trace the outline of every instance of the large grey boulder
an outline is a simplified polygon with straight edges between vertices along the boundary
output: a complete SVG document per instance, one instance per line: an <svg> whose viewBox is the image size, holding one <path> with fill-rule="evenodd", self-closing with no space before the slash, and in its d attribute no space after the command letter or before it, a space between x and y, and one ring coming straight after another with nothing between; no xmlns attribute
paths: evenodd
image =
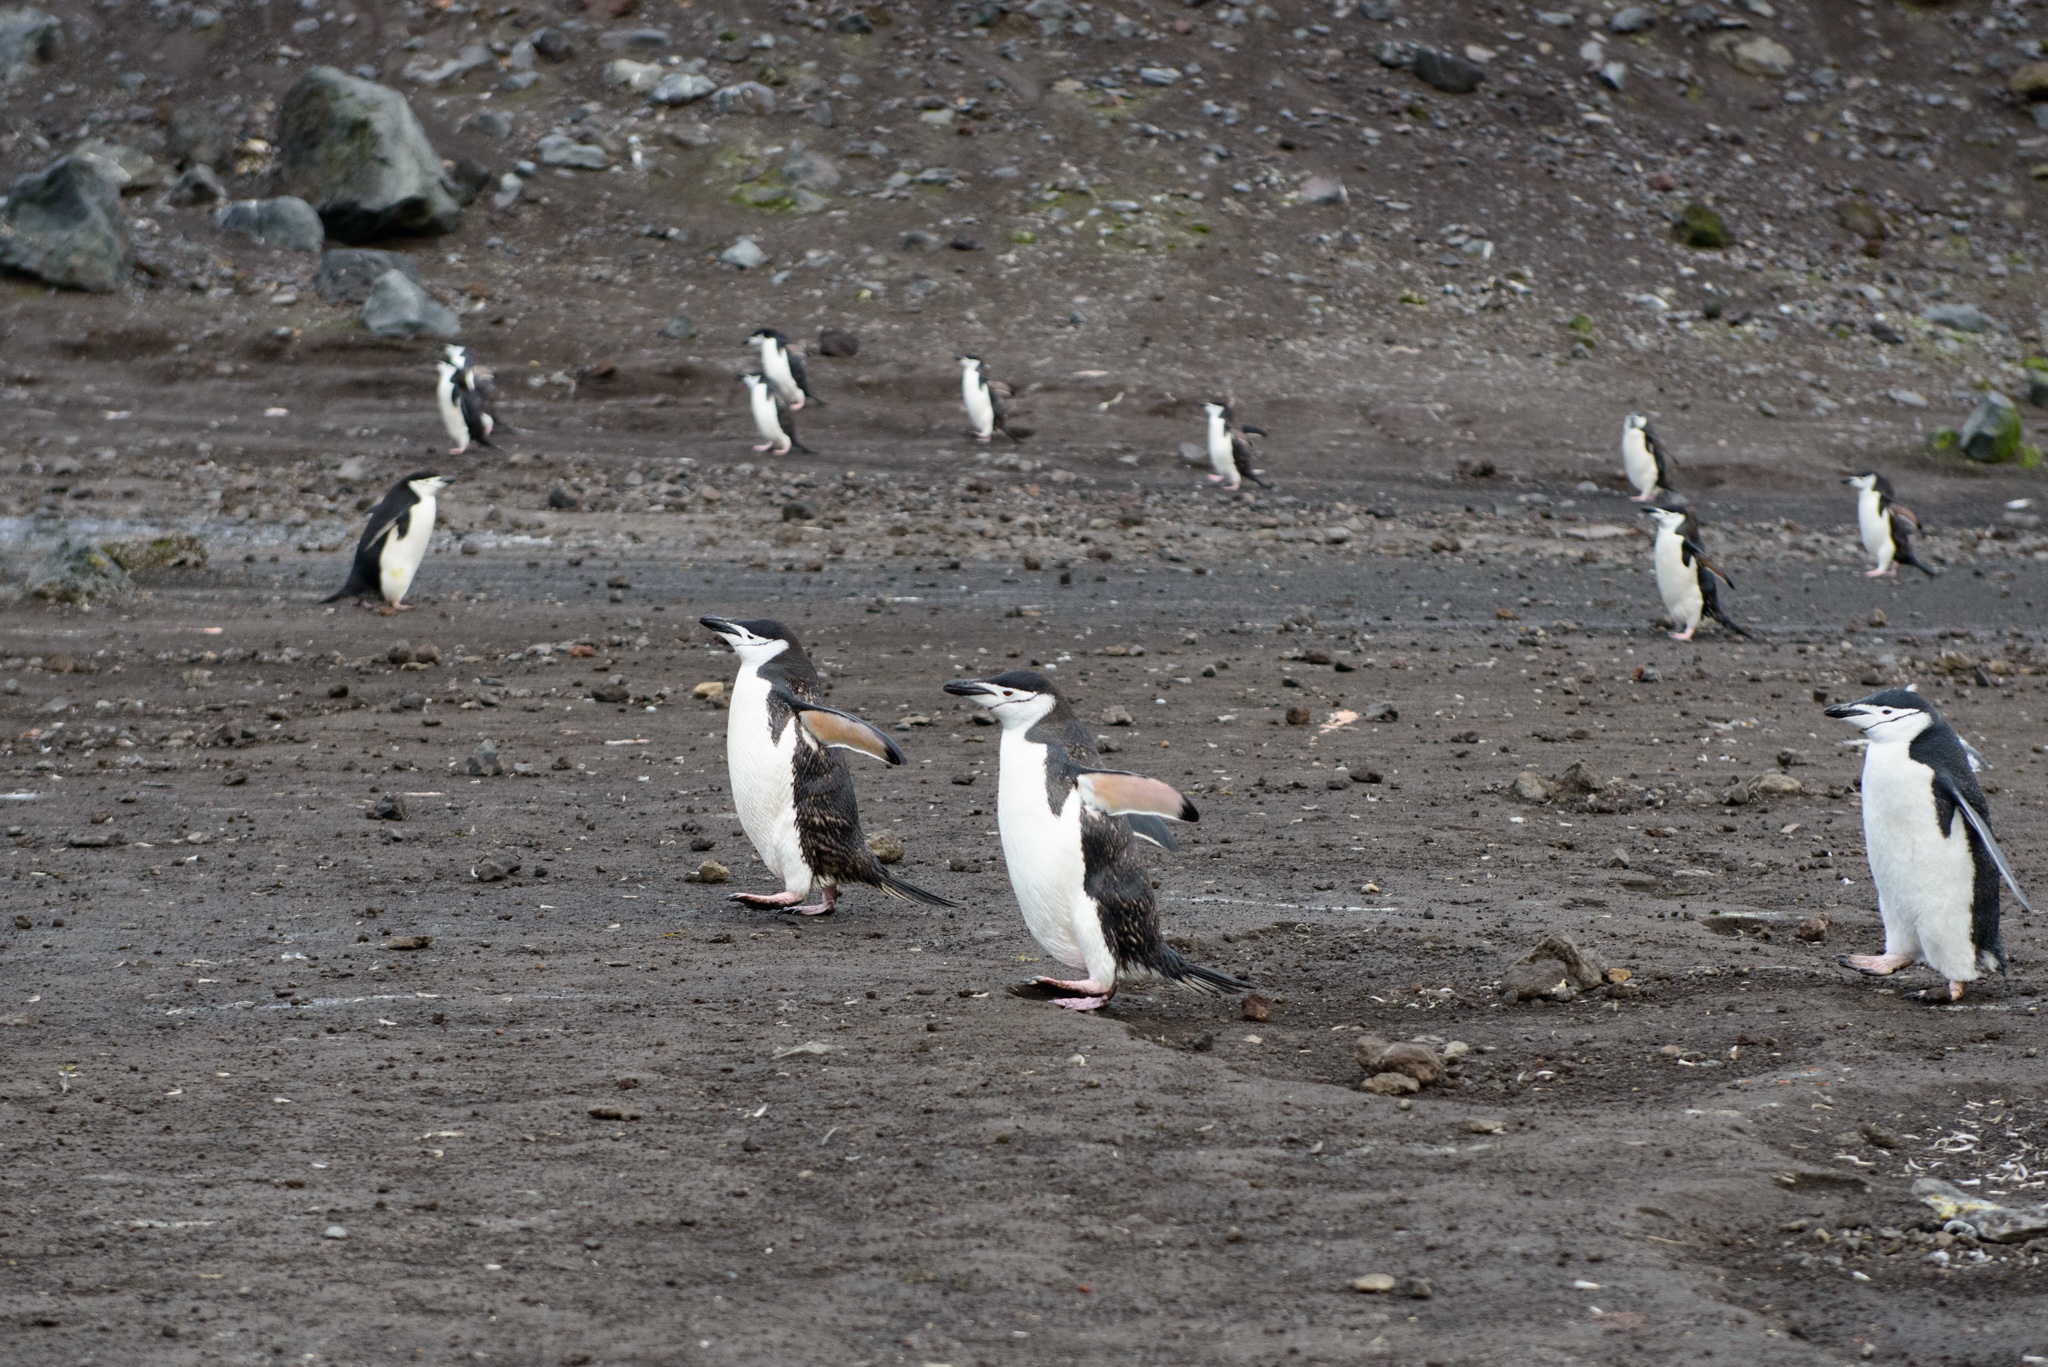
<svg viewBox="0 0 2048 1367"><path fill-rule="evenodd" d="M361 317L366 328L377 336L430 336L453 337L460 332L459 320L453 312L430 297L421 286L402 271L395 269L387 272L378 279L363 307Z"/></svg>
<svg viewBox="0 0 2048 1367"><path fill-rule="evenodd" d="M419 280L417 268L409 257L402 254L364 248L337 248L324 252L315 276L314 287L324 299L336 303L361 304L368 300L379 279L388 271L399 271L418 284Z"/></svg>
<svg viewBox="0 0 2048 1367"><path fill-rule="evenodd" d="M391 88L324 66L311 69L286 92L279 117L278 189L308 201L323 218L329 235L343 242L361 242L394 234L442 234L455 228L461 209L436 153L404 96Z"/></svg>
<svg viewBox="0 0 2048 1367"><path fill-rule="evenodd" d="M119 205L119 185L96 161L65 156L44 170L18 179L0 210L0 269L23 273L57 286L100 292L111 292L129 275L134 250Z"/></svg>
<svg viewBox="0 0 2048 1367"><path fill-rule="evenodd" d="M291 195L269 199L236 201L225 205L216 213L216 224L225 231L250 236L270 246L299 251L318 251L324 243L325 231L320 215L305 201Z"/></svg>
<svg viewBox="0 0 2048 1367"><path fill-rule="evenodd" d="M54 59L62 36L62 27L59 20L44 11L24 7L0 10L0 86L6 86L28 75L38 66Z"/></svg>
<svg viewBox="0 0 2048 1367"><path fill-rule="evenodd" d="M2018 409L2011 399L1997 391L1987 391L1957 436L1957 444L1971 460L1986 463L2000 463L2014 459L2019 453L2024 434Z"/></svg>

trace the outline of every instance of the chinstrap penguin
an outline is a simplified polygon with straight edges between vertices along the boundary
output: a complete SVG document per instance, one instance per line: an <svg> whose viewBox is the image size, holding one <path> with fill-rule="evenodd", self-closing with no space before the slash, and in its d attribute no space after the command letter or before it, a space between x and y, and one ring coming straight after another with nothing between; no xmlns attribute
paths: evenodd
<svg viewBox="0 0 2048 1367"><path fill-rule="evenodd" d="M808 399L816 398L808 386L804 356L791 346L788 336L774 329L760 328L750 335L748 342L759 347L761 373L792 411L801 410Z"/></svg>
<svg viewBox="0 0 2048 1367"><path fill-rule="evenodd" d="M758 433L764 440L753 447L754 451L781 455L788 454L793 448L806 454L817 454L798 440L790 408L775 388L758 373L749 372L739 377L748 389L751 414Z"/></svg>
<svg viewBox="0 0 2048 1367"><path fill-rule="evenodd" d="M1205 991L1248 989L1249 982L1193 963L1164 942L1149 879L1134 853L1133 836L1158 839L1133 828L1139 821L1163 835L1163 820L1196 821L1199 813L1183 795L1162 781L1103 767L1085 728L1048 679L1033 671L1018 669L989 678L952 680L944 690L990 707L1003 728L999 754L998 825L1012 887L1031 935L1053 958L1087 973L1078 982L1042 977L1037 982L1064 994L1057 1004L1075 1010L1095 1010L1111 1000L1123 975L1155 975Z"/></svg>
<svg viewBox="0 0 2048 1367"><path fill-rule="evenodd" d="M452 481L432 472L419 472L398 481L373 508L357 546L348 579L341 589L322 602L331 603L352 596L364 599L374 595L383 599L385 613L407 610L403 601L426 554L436 522L438 492Z"/></svg>
<svg viewBox="0 0 2048 1367"><path fill-rule="evenodd" d="M1670 482L1670 463L1665 451L1643 415L1632 413L1625 418L1622 439L1622 452L1625 475L1637 491L1633 501L1652 502L1662 493L1674 492Z"/></svg>
<svg viewBox="0 0 2048 1367"><path fill-rule="evenodd" d="M1883 954L1839 956L1841 964L1880 977L1922 961L1946 979L1946 989L1925 994L1930 1001L1955 1001L1981 973L2004 971L2005 959L1999 931L2001 880L2010 887L2023 909L2031 910L1991 829L1987 800L1972 771L1972 752L1924 698L1910 689L1892 689L1825 709L1826 715L1857 725L1868 741L1860 786L1866 849L1885 931Z"/></svg>
<svg viewBox="0 0 2048 1367"><path fill-rule="evenodd" d="M819 675L793 634L777 622L704 616L699 621L728 644L741 661L728 708L727 755L733 802L745 832L764 862L785 884L781 893L734 893L731 899L761 907L785 908L807 916L832 913L842 884L872 885L895 897L948 907L954 902L890 875L868 847L860 827L852 776L838 749L851 749L891 765L902 765L904 756L883 732L861 719L824 705Z"/></svg>
<svg viewBox="0 0 2048 1367"><path fill-rule="evenodd" d="M1916 557L1910 546L1910 536L1920 528L1917 517L1911 510L1896 502L1892 486L1887 478L1875 471L1846 477L1843 482L1858 491L1858 521L1862 544L1875 560L1875 567L1865 572L1865 577L1896 576L1898 564L1910 565L1932 578L1936 573Z"/></svg>
<svg viewBox="0 0 2048 1367"><path fill-rule="evenodd" d="M1220 483L1226 491L1238 491L1242 477L1264 488L1270 488L1261 471L1252 468L1253 450L1242 434L1249 433L1264 437L1269 434L1263 429L1249 424L1236 424L1233 408L1227 403L1206 401L1203 405L1207 420L1207 450L1213 472L1207 478L1212 483Z"/></svg>
<svg viewBox="0 0 2048 1367"><path fill-rule="evenodd" d="M449 454L461 456L472 442L491 448L490 436L496 422L486 408L483 395L478 392L475 371L469 364L463 347L449 345L442 361L437 362L436 400L441 419L452 443Z"/></svg>
<svg viewBox="0 0 2048 1367"><path fill-rule="evenodd" d="M980 358L970 355L962 355L957 358L962 370L962 391L963 401L976 441L986 444L990 442L995 431L1000 430L1016 444L1022 440L1008 425L1004 400L1013 393L1008 385L990 379Z"/></svg>
<svg viewBox="0 0 2048 1367"><path fill-rule="evenodd" d="M1653 563L1662 600L1678 629L1670 633L1674 640L1690 641L1703 619L1711 618L1741 636L1749 639L1751 634L1731 619L1720 605L1716 580L1732 589L1732 580L1704 555L1698 519L1689 510L1652 507L1641 510L1659 522L1653 545Z"/></svg>

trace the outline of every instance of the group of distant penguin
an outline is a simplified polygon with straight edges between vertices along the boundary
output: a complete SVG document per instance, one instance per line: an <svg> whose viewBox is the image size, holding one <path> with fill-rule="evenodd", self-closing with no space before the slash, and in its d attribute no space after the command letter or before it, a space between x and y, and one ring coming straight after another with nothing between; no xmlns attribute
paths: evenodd
<svg viewBox="0 0 2048 1367"><path fill-rule="evenodd" d="M1163 940L1155 898L1134 842L1177 848L1167 823L1199 820L1194 804L1167 783L1103 766L1090 734L1052 682L1037 671L1013 670L987 678L952 680L943 690L988 707L1002 727L997 798L999 834L1012 886L1029 931L1048 954L1084 976L1037 979L1061 1006L1088 1011L1107 1005L1124 979L1152 976L1210 992L1249 990L1241 978L1191 962ZM1974 775L1983 761L1917 692L1899 687L1825 710L1860 729L1867 744L1861 788L1866 847L1886 935L1882 954L1840 956L1842 964L1878 977L1924 962L1946 981L1925 999L1958 1001L1967 983L2006 967L1998 923L2002 883L2031 911L1991 828L1987 800ZM727 724L727 758L735 811L761 859L784 884L779 892L734 894L737 901L810 915L831 914L844 884L862 884L929 905L955 904L888 872L865 842L844 749L899 766L905 758L889 736L858 717L825 705L817 672L792 632L775 621L701 618L740 659ZM1658 525L1652 554L1656 578L1678 640L1690 640L1707 617L1748 638L1720 605L1718 587L1733 583L1705 554L1699 520L1674 494L1669 456L1642 415L1630 414L1622 431L1623 472ZM381 599L384 612L400 611L430 542L445 476L421 471L397 482L370 512L345 586L330 598ZM763 327L748 339L760 353L760 370L743 375L764 451L802 450L789 415L813 400L802 357L779 332ZM1906 565L1934 575L1910 548L1918 521L1881 474L1866 471L1843 481L1857 490L1859 532L1879 577ZM497 430L490 374L452 345L437 364L437 403L455 455ZM1206 402L1211 480L1233 491L1244 477L1263 485L1244 436L1262 429L1237 423L1229 404ZM978 357L961 356L962 396L974 435L985 443L999 430L1016 442L1003 403L1011 391L990 378Z"/></svg>

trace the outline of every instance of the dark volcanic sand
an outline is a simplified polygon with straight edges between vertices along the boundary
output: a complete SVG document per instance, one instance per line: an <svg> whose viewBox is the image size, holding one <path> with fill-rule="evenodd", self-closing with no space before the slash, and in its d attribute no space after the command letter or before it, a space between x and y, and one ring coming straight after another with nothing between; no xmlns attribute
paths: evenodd
<svg viewBox="0 0 2048 1367"><path fill-rule="evenodd" d="M1936 1249L1912 1176L1990 1177L2037 1164L2042 1126L2034 919L2007 905L2013 974L1937 1011L1834 966L1833 953L1879 943L1853 793L1857 760L1810 694L1855 695L1866 658L1754 609L1775 644L1676 643L1611 618L1573 629L1411 605L1526 592L1513 558L1270 562L1263 573L1032 573L697 570L595 554L579 565L435 554L422 608L395 620L273 596L268 565L165 574L127 613L10 612L7 650L95 661L96 675L12 669L13 801L6 962L5 1250L11 1362L1693 1362L1890 1361L2002 1364L2042 1345L2043 1272L2026 1248ZM1150 855L1170 932L1195 958L1256 980L1272 1019L1248 1024L1232 1000L1139 986L1087 1019L1007 990L1047 964L1021 927L993 835L995 739L936 685L1017 661L1052 660L1087 718L1126 705L1115 759L1187 786L1205 813L1177 854ZM963 904L929 911L852 890L832 919L797 922L724 901L762 878L723 796L722 714L689 694L731 668L693 620L706 611L780 614L836 669L834 703L883 720L915 713L905 769L859 768L866 826L903 837L905 875ZM1948 715L1998 764L1995 816L2025 879L2043 834L2039 760L2026 754L2041 685L2020 673L1937 689ZM1553 930L1633 971L1640 997L1504 1006L1488 985ZM1359 1032L1468 1042L1476 1052L1409 1107L1355 1090ZM1844 609L1910 599L1995 627L2010 605L1961 569L1929 587L1825 576ZM1526 764L1554 777L1572 760L1638 780L1612 815L1520 803L1502 790ZM1805 750L1807 796L1719 806L1727 782L1770 770L1781 746ZM1708 914L1827 912L1825 945L1708 930ZM141 744L54 745L44 704L75 701L65 730L125 724ZM461 764L483 736L537 776L470 779ZM1539 576L1558 602L1594 597L1601 569L1568 562ZM377 662L396 638L437 641L447 662L418 672ZM1400 720L1317 732L1330 710L1386 700ZM527 867L509 882L472 882L478 857L510 847ZM455 661L583 639L596 657ZM658 708L578 699L615 673ZM707 856L734 867L730 888L682 881ZM387 792L407 795L403 824L363 819ZM1374 1271L1403 1279L1391 1296L1348 1289ZM1273 703L1308 704L1318 726L1284 726ZM1336 760L1385 781L1329 788ZM1637 618L1646 584L1637 564L1620 584ZM1322 649L1352 672L1278 657ZM1321 628L1275 632L1305 604Z"/></svg>

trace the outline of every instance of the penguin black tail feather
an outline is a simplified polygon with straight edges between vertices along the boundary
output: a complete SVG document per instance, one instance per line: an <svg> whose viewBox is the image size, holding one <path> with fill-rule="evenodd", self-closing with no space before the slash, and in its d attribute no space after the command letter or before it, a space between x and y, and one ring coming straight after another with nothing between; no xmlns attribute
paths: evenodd
<svg viewBox="0 0 2048 1367"><path fill-rule="evenodd" d="M949 899L883 871L875 885L889 895L900 899L918 902L931 906L953 908L959 905Z"/></svg>
<svg viewBox="0 0 2048 1367"><path fill-rule="evenodd" d="M791 442L793 449L807 455L816 455L817 453L800 441L795 440L792 436Z"/></svg>
<svg viewBox="0 0 2048 1367"><path fill-rule="evenodd" d="M1747 640L1755 640L1752 634L1735 622L1720 608L1716 607L1710 612L1714 620L1743 638Z"/></svg>
<svg viewBox="0 0 2048 1367"><path fill-rule="evenodd" d="M1251 990L1251 982L1191 961L1170 946L1161 943L1154 969L1160 974L1194 990L1216 993L1237 992Z"/></svg>
<svg viewBox="0 0 2048 1367"><path fill-rule="evenodd" d="M1908 565L1919 570L1929 578L1937 577L1937 573L1917 558L1909 554L1898 558L1898 562Z"/></svg>
<svg viewBox="0 0 2048 1367"><path fill-rule="evenodd" d="M333 594L321 600L321 604L331 604L352 597L360 598L375 592L374 586L359 581L356 575L352 574L344 586Z"/></svg>

